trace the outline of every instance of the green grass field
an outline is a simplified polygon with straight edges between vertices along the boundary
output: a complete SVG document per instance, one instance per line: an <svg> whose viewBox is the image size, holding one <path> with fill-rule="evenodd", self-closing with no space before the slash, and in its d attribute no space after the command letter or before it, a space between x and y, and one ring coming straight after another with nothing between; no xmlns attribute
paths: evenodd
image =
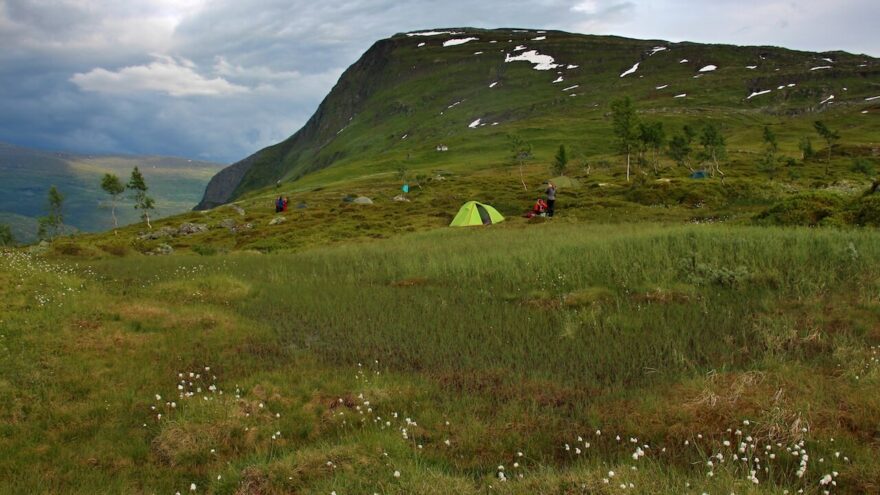
<svg viewBox="0 0 880 495"><path fill-rule="evenodd" d="M374 242L267 255L76 258L34 258L20 251L4 252L0 262L0 493L190 493L254 494L289 493L775 493L872 493L880 488L878 455L880 308L880 236L876 231L704 225L639 224L591 225L559 218L553 223L512 222L488 228L437 229Z"/></svg>

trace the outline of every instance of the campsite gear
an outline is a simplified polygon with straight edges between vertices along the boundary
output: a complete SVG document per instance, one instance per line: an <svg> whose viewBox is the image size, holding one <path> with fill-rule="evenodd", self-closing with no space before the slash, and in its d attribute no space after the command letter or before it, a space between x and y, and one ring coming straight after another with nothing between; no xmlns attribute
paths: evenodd
<svg viewBox="0 0 880 495"><path fill-rule="evenodd" d="M547 181L548 184L553 183L557 188L561 188L566 190L571 189L579 189L581 186L580 182L576 179L566 176L558 176Z"/></svg>
<svg viewBox="0 0 880 495"><path fill-rule="evenodd" d="M408 193L409 191L409 186L408 184L404 184L402 187L403 194L404 193Z"/></svg>
<svg viewBox="0 0 880 495"><path fill-rule="evenodd" d="M533 208L533 209L526 213L525 218L532 218L536 216L546 216L548 206L546 202L541 198L539 198Z"/></svg>
<svg viewBox="0 0 880 495"><path fill-rule="evenodd" d="M491 206L474 201L469 201L462 206L459 211L450 224L450 226L458 227L480 225L490 225L504 221L504 217L495 209Z"/></svg>
<svg viewBox="0 0 880 495"><path fill-rule="evenodd" d="M691 179L704 179L708 177L708 172L704 170L698 170L689 175Z"/></svg>
<svg viewBox="0 0 880 495"><path fill-rule="evenodd" d="M355 204L366 205L373 204L373 201L369 198L364 196L360 196L350 201Z"/></svg>

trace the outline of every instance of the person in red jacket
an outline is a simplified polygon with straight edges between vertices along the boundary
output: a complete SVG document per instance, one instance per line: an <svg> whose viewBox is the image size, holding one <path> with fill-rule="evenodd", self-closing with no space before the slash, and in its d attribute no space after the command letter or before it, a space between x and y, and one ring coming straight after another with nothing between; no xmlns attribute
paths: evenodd
<svg viewBox="0 0 880 495"><path fill-rule="evenodd" d="M529 211L526 215L527 218L531 218L537 216L542 216L546 214L547 208L547 203L541 198L539 198L534 206L532 210Z"/></svg>

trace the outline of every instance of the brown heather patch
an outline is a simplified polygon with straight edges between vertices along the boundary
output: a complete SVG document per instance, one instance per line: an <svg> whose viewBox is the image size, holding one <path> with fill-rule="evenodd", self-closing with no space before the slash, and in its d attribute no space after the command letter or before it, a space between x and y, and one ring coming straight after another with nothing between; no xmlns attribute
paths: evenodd
<svg viewBox="0 0 880 495"><path fill-rule="evenodd" d="M634 293L630 296L633 301L651 304L685 304L696 298L694 295L682 290L659 288L660 287Z"/></svg>
<svg viewBox="0 0 880 495"><path fill-rule="evenodd" d="M393 287L411 287L428 285L430 281L426 278L422 277L415 277L413 278L409 278L398 280L392 281L389 285Z"/></svg>
<svg viewBox="0 0 880 495"><path fill-rule="evenodd" d="M543 296L539 296L535 297L530 297L523 301L524 305L541 310L554 310L558 309L562 306L562 302L558 298L554 298Z"/></svg>
<svg viewBox="0 0 880 495"><path fill-rule="evenodd" d="M171 466L187 465L194 466L206 464L211 461L210 452L212 448L220 452L237 452L256 443L256 438L248 436L254 429L241 436L241 427L231 419L221 419L217 418L209 423L200 423L169 421L164 424L162 430L151 442L151 448L153 452L162 463Z"/></svg>
<svg viewBox="0 0 880 495"><path fill-rule="evenodd" d="M471 394L491 397L497 403L512 401L532 402L542 407L549 407L573 410L599 395L600 391L587 388L577 388L567 387L556 382L547 380L521 379L501 370L469 370L446 372L433 375L434 380L444 389L455 394Z"/></svg>
<svg viewBox="0 0 880 495"><path fill-rule="evenodd" d="M309 486L324 479L344 474L350 474L373 463L367 455L356 446L344 445L327 448L300 450L264 465L252 465L242 469L242 478L235 495L273 495L305 493Z"/></svg>
<svg viewBox="0 0 880 495"><path fill-rule="evenodd" d="M75 328L64 332L69 337L64 339L63 345L72 351L103 354L113 352L119 352L125 350L134 350L139 349L152 340L151 336L148 334L125 331L115 326L105 326L100 328L88 329Z"/></svg>
<svg viewBox="0 0 880 495"><path fill-rule="evenodd" d="M235 495L268 495L272 493L268 476L262 468L255 466L249 466L242 471L238 488L235 492Z"/></svg>
<svg viewBox="0 0 880 495"><path fill-rule="evenodd" d="M168 319L172 314L167 306L160 306L141 301L127 302L118 304L117 311L121 317L127 320L147 320Z"/></svg>

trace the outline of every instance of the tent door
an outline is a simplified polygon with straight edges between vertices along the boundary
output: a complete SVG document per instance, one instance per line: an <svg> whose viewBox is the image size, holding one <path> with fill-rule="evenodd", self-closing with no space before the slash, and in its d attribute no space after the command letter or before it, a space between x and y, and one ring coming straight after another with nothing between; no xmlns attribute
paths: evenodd
<svg viewBox="0 0 880 495"><path fill-rule="evenodd" d="M481 205L477 203L476 207L480 216L483 225L491 225L492 223L491 219L487 210Z"/></svg>

